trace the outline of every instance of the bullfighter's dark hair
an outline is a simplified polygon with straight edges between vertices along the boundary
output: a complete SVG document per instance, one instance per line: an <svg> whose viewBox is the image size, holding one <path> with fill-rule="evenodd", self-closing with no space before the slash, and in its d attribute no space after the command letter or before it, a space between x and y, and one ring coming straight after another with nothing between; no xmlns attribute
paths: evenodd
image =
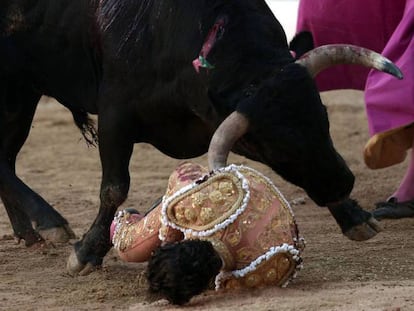
<svg viewBox="0 0 414 311"><path fill-rule="evenodd" d="M179 242L167 244L155 250L148 263L147 276L150 292L154 293L158 293L165 297L168 301L174 304L181 305L186 303L194 296L206 290L219 272L222 266L222 260L209 241L198 240L187 240Z"/></svg>

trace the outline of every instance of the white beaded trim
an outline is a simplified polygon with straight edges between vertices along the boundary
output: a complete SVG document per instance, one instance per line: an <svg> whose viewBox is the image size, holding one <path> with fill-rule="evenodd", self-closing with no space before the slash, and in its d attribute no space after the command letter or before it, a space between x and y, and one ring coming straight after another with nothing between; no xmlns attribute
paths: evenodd
<svg viewBox="0 0 414 311"><path fill-rule="evenodd" d="M165 231L167 228L166 224L164 223L162 215L162 211L161 210L160 218L161 222L161 226L158 233L158 237L160 241L165 241L166 237L165 233L166 233ZM164 195L161 203L163 207L165 202L166 196Z"/></svg>
<svg viewBox="0 0 414 311"><path fill-rule="evenodd" d="M243 277L249 273L255 271L260 264L264 261L266 261L277 254L283 252L287 252L291 253L294 260L299 263L301 259L299 255L300 252L293 246L285 243L280 246L270 247L266 253L258 257L253 261L249 265L242 269L230 271L222 271L216 276L215 281L215 289L217 290L220 288L221 282L231 277L239 278ZM301 264L296 266L296 271L291 278L295 278L298 270L302 269L303 265ZM281 287L286 287L290 280L289 278Z"/></svg>
<svg viewBox="0 0 414 311"><path fill-rule="evenodd" d="M240 214L244 212L250 200L250 194L249 183L247 179L238 171L239 166L232 164L228 166L217 170L214 172L223 173L233 172L242 182L242 189L244 190L245 194L243 198L241 206L231 215L227 219L222 222L215 225L212 229L200 231L195 230L191 229L185 229L168 220L167 209L171 201L175 200L178 197L186 193L199 185L196 181L182 188L173 194L169 197L165 199L165 196L163 199L161 211L161 221L164 226L169 226L184 233L185 236L200 237L205 237L210 235L218 231L223 229L235 221ZM163 241L165 238L160 231L159 238Z"/></svg>

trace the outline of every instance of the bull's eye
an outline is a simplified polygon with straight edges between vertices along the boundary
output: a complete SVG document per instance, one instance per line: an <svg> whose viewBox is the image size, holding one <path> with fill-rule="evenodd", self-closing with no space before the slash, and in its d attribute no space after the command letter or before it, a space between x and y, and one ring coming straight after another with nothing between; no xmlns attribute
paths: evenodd
<svg viewBox="0 0 414 311"><path fill-rule="evenodd" d="M253 92L249 90L247 90L244 92L244 96L247 97L248 97L252 96Z"/></svg>
<svg viewBox="0 0 414 311"><path fill-rule="evenodd" d="M250 97L254 94L256 90L256 86L252 84L250 84L244 91L244 93L243 93L245 97Z"/></svg>

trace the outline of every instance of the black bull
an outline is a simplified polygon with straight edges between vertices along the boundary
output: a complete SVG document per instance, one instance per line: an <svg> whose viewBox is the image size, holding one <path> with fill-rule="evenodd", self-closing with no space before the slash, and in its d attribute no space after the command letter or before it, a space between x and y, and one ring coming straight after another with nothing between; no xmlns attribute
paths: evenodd
<svg viewBox="0 0 414 311"><path fill-rule="evenodd" d="M355 240L364 240L376 235L378 228L370 213L363 210L349 197L355 177L334 147L330 137L328 117L313 81L313 75L330 64L341 62L356 62L398 75L398 69L378 55L354 48L352 59L347 56L336 57L338 51L345 51L345 47L317 50L298 61L291 55L282 27L262 0L123 0L2 0L0 13L0 194L16 235L30 245L44 242L43 237L52 233L66 239L74 236L65 219L15 175L15 159L27 137L39 98L43 95L52 96L72 112L75 122L90 143L99 138L99 148L103 171L98 215L90 229L77 244L68 261L68 270L73 274L84 274L100 264L110 247L108 228L116 210L126 199L130 183L128 168L134 142L148 142L167 155L177 158L190 158L205 154L212 140L209 163L211 169L224 165L230 150L266 164L288 181L302 187L317 204L328 207L346 236ZM88 117L89 113L98 115L98 134L94 129Z"/></svg>

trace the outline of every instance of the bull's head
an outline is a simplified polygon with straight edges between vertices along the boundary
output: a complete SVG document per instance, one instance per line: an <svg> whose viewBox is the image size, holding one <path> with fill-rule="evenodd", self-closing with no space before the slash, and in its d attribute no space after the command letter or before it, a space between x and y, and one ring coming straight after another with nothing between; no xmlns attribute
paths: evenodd
<svg viewBox="0 0 414 311"><path fill-rule="evenodd" d="M321 100L313 79L318 72L332 65L347 63L365 65L391 74L402 79L400 70L388 60L375 52L358 47L346 45L331 45L314 49L295 62L291 62L281 67L270 77L251 87L239 101L236 108L221 124L213 136L209 151L209 165L212 170L226 165L227 157L231 149L268 165L285 179L303 188L318 205L327 206L340 226L344 234L354 240L365 240L375 235L379 229L377 223L368 212L361 209L349 196L353 188L354 176L345 162L335 149L331 140L327 112Z"/></svg>

